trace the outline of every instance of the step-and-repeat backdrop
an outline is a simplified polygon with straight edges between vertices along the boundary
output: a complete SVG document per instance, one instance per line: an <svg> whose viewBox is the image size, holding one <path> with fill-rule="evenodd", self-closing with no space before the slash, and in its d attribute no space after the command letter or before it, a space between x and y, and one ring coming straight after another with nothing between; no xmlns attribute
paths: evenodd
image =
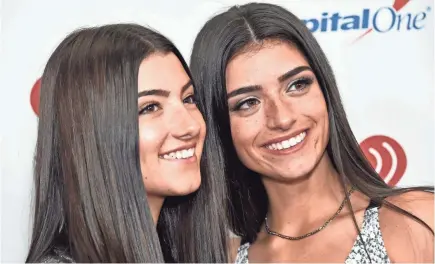
<svg viewBox="0 0 435 264"><path fill-rule="evenodd" d="M433 185L434 165L434 108L433 0L342 0L328 1L301 0L297 1L264 1L282 5L300 17L315 35L326 52L335 72L350 122L357 138L373 166L390 185L406 186L428 184ZM63 1L3 0L1 7L1 114L1 155L2 197L1 241L2 261L23 261L28 247L31 221L32 160L35 146L38 117L39 80L49 55L67 34L80 27L120 22L136 22L156 29L173 40L188 61L195 35L207 19L234 4L242 4L249 1L206 0L162 0L158 1L126 0Z"/></svg>

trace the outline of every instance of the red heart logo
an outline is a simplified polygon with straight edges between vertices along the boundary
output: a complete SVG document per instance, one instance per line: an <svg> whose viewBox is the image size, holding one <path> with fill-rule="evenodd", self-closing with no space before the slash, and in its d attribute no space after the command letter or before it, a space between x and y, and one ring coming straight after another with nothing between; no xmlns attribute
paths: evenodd
<svg viewBox="0 0 435 264"><path fill-rule="evenodd" d="M386 136L381 135L377 135L368 138L361 142L360 146L364 154L378 174L383 178L385 182L391 186L395 186L400 180L403 176L405 172L407 165L407 159L403 148L398 142L391 138Z"/></svg>
<svg viewBox="0 0 435 264"><path fill-rule="evenodd" d="M32 87L30 95L30 103L33 110L36 115L39 116L39 107L40 95L41 79L39 78Z"/></svg>

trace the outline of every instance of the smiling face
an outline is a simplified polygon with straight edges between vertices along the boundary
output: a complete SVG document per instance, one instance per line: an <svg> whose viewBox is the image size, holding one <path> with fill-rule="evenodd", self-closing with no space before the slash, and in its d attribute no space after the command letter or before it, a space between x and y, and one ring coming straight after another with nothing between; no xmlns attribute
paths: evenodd
<svg viewBox="0 0 435 264"><path fill-rule="evenodd" d="M308 63L300 51L293 45L283 42L267 41L257 49L240 54L231 60L226 69L226 84L232 137L236 151L242 163L250 169L267 177L282 180L294 180L307 175L315 168L324 155L328 140L328 114L326 104L318 82Z"/></svg>
<svg viewBox="0 0 435 264"><path fill-rule="evenodd" d="M139 81L138 89L140 160L141 169L145 186L148 196L152 195L162 197L184 195L191 193L198 189L201 183L200 166L200 160L206 131L204 120L195 103L192 83L179 60L173 53L163 54L157 53L146 58L140 65L138 81Z"/></svg>

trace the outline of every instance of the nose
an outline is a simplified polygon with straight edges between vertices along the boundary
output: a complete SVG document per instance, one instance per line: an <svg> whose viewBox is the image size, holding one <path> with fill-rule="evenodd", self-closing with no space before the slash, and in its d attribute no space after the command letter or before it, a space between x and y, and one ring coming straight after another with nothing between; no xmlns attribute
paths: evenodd
<svg viewBox="0 0 435 264"><path fill-rule="evenodd" d="M200 124L191 113L189 110L184 107L177 109L173 114L169 121L170 125L170 132L172 136L178 139L183 140L188 140L196 137L199 135L201 127Z"/></svg>
<svg viewBox="0 0 435 264"><path fill-rule="evenodd" d="M266 125L269 129L274 130L280 130L285 131L290 129L296 121L296 116L292 110L290 104L283 102L279 99L274 99L266 102L265 112L266 118Z"/></svg>

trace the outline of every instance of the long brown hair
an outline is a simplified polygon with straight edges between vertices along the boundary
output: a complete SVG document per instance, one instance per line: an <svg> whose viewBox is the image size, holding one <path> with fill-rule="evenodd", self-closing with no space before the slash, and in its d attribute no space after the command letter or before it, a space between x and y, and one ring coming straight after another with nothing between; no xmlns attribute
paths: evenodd
<svg viewBox="0 0 435 264"><path fill-rule="evenodd" d="M153 30L134 24L117 24L77 30L65 38L56 49L48 61L42 77L40 112L34 169L35 191L35 210L31 243L26 262L39 262L60 252L79 262L226 262L226 232L223 209L225 190L224 181L214 176L207 160L201 161L202 185L198 191L188 196L167 198L162 208L156 230L149 208L139 163L137 87L139 66L143 59L154 53L173 53L178 57L186 72L190 76L188 67L180 53L168 39Z"/></svg>
<svg viewBox="0 0 435 264"><path fill-rule="evenodd" d="M348 205L353 213L348 195L345 191L346 184L350 184L375 202L386 206L417 221L429 229L433 235L433 230L422 220L410 213L388 202L384 198L416 190L433 192L433 187L393 188L387 185L371 166L362 152L347 119L332 69L324 53L313 35L299 18L280 6L262 3L252 3L244 5L232 7L227 11L212 18L203 26L195 40L190 63L192 74L198 85L198 97L205 110L208 135L210 144L208 146L214 153L216 162L227 179L229 194L229 214L232 230L237 235L241 236L243 242L254 242L268 210L268 198L259 175L242 164L236 153L232 139L226 94L225 69L232 58L252 43L260 43L266 40L280 40L295 44L307 59L318 80L328 108L330 131L330 137L326 150L340 176L340 180ZM354 214L352 215L356 229L360 232Z"/></svg>

